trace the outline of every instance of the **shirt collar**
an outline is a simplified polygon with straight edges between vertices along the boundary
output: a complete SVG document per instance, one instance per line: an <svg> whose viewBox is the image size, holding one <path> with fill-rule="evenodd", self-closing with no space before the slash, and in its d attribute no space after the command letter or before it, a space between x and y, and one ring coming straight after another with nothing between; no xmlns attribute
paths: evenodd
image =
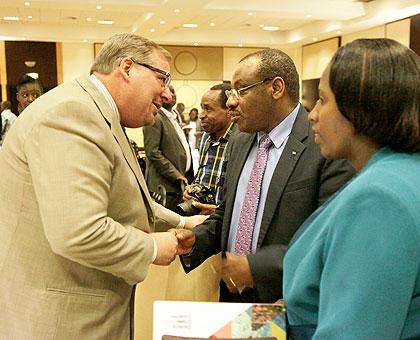
<svg viewBox="0 0 420 340"><path fill-rule="evenodd" d="M224 141L230 140L229 139L229 138L232 133L233 127L235 123L231 123L225 132L220 138L219 141L225 140ZM213 142L217 142L216 136L215 133L211 133L210 136L210 137Z"/></svg>
<svg viewBox="0 0 420 340"><path fill-rule="evenodd" d="M300 108L300 102L297 105L285 119L281 122L273 129L268 134L273 143L276 148L280 148L280 147L284 142L291 132L298 113ZM262 132L258 132L258 141L266 134Z"/></svg>
<svg viewBox="0 0 420 340"><path fill-rule="evenodd" d="M102 93L112 110L116 115L118 119L119 122L120 120L120 116L118 108L114 100L109 92L103 83L93 74L91 74L89 78L99 91L101 93Z"/></svg>
<svg viewBox="0 0 420 340"><path fill-rule="evenodd" d="M172 112L168 110L163 107L160 108L160 109L168 118L172 119L176 119L176 113Z"/></svg>

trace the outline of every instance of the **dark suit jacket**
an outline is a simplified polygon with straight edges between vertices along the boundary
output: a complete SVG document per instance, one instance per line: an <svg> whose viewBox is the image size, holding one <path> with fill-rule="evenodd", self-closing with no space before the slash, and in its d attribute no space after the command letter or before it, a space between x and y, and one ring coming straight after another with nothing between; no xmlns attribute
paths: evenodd
<svg viewBox="0 0 420 340"><path fill-rule="evenodd" d="M150 191L156 191L159 184L163 184L168 192L182 194L180 181L175 179L181 175L186 177L190 184L193 179L193 168L191 160L191 167L188 173L184 172L187 160L187 156L175 128L169 118L159 109L153 126L143 127L144 138L144 142L146 157L146 179L148 187Z"/></svg>
<svg viewBox="0 0 420 340"><path fill-rule="evenodd" d="M322 157L319 147L314 143L314 136L307 118L307 113L301 106L289 138L272 177L261 224L256 253L248 255L248 259L254 282L258 302L273 302L282 297L282 286L283 258L288 244L295 232L309 215L339 188L353 176L354 170L347 161L329 161ZM227 243L238 181L248 155L256 139L256 134L239 133L232 142L232 148L226 174L224 200L215 213L208 218L205 222L194 229L197 239L195 247L188 259L189 266L183 266L187 272L195 268L211 255L227 250Z"/></svg>

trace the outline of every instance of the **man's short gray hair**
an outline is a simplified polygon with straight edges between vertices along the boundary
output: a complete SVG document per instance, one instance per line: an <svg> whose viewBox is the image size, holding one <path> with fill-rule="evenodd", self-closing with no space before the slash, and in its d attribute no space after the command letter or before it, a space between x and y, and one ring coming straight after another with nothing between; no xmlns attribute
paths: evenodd
<svg viewBox="0 0 420 340"><path fill-rule="evenodd" d="M95 59L90 71L90 73L97 72L103 74L109 74L120 65L121 61L124 57L131 57L134 61L144 63L152 63L152 54L156 51L161 53L169 62L171 59L171 54L165 49L154 42L146 38L133 34L119 34L113 36L106 41Z"/></svg>

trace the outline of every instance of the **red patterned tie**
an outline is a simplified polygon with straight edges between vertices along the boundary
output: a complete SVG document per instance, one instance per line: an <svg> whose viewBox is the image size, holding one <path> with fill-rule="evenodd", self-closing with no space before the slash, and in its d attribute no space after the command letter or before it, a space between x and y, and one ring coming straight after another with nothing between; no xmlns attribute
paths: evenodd
<svg viewBox="0 0 420 340"><path fill-rule="evenodd" d="M248 183L247 189L241 211L237 231L235 246L235 253L239 255L246 255L251 252L251 248L254 226L259 203L262 180L267 163L268 154L268 150L272 144L272 142L268 135L264 135L260 140L256 157Z"/></svg>

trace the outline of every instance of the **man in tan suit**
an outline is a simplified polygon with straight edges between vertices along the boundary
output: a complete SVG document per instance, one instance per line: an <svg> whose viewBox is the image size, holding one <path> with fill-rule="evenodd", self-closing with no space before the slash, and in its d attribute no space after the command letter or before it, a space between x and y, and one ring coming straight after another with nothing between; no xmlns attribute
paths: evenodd
<svg viewBox="0 0 420 340"><path fill-rule="evenodd" d="M130 335L130 321L134 284L144 280L151 264L168 265L181 250L175 231L152 233L156 225L180 225L179 216L152 202L139 167L122 127L137 127L152 124L164 97L170 95L167 90L170 81L168 52L149 40L130 34L113 36L104 44L91 69L91 77L85 76L59 86L32 103L17 121L0 153L0 308L0 339L128 339Z"/></svg>

